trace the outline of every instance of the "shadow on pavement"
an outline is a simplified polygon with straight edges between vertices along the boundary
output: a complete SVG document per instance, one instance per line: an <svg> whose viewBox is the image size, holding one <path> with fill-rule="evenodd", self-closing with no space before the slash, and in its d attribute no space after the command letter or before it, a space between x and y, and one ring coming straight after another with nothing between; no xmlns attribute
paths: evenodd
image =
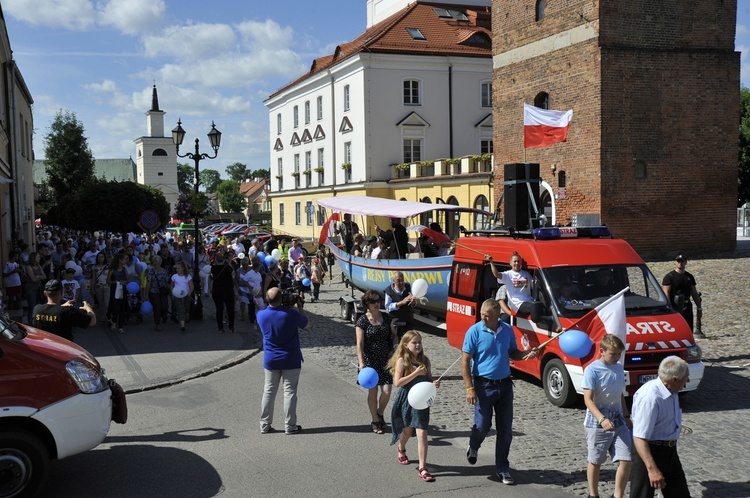
<svg viewBox="0 0 750 498"><path fill-rule="evenodd" d="M701 484L706 488L703 492L702 496L708 498L708 497L735 498L745 498L750 496L750 482L742 482L730 483L718 481L701 481Z"/></svg>
<svg viewBox="0 0 750 498"><path fill-rule="evenodd" d="M171 431L160 434L156 434L140 436L109 436L105 439L105 443L111 444L118 443L143 442L155 443L158 442L189 442L193 443L214 440L226 439L230 436L225 435L225 429L219 429L207 427L206 428L192 429L177 431Z"/></svg>
<svg viewBox="0 0 750 498"><path fill-rule="evenodd" d="M684 412L705 412L739 410L750 408L750 398L737 394L750 392L750 378L737 375L738 369L715 365L705 367L703 379L698 389L681 396L680 403Z"/></svg>

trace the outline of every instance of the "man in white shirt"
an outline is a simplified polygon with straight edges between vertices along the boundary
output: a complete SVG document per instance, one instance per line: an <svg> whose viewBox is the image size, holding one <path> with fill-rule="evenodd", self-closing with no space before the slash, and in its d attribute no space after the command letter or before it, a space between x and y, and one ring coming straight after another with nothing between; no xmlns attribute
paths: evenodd
<svg viewBox="0 0 750 498"><path fill-rule="evenodd" d="M510 258L510 263L511 269L500 273L495 266L491 256L487 257L492 272L500 285L505 285L508 299L508 304L500 303L501 307L506 314L529 314L531 310L530 304L533 300L531 293L532 276L526 271L522 269L522 257L515 251Z"/></svg>

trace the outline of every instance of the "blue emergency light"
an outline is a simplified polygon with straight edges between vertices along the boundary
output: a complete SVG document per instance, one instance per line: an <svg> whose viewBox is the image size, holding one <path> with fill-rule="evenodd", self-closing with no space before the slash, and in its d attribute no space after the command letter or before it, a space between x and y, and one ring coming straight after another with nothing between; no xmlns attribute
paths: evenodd
<svg viewBox="0 0 750 498"><path fill-rule="evenodd" d="M608 227L604 226L598 226L596 227L553 227L537 228L532 231L534 238L541 240L551 240L567 238L593 238L610 237L611 233Z"/></svg>

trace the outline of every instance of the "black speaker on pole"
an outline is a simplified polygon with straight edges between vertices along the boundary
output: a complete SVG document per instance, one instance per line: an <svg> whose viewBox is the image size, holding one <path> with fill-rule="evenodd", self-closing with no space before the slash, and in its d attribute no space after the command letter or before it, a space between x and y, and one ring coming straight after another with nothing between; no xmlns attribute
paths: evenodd
<svg viewBox="0 0 750 498"><path fill-rule="evenodd" d="M527 230L537 225L536 220L539 209L539 163L512 163L504 165L504 211L505 225L520 230Z"/></svg>

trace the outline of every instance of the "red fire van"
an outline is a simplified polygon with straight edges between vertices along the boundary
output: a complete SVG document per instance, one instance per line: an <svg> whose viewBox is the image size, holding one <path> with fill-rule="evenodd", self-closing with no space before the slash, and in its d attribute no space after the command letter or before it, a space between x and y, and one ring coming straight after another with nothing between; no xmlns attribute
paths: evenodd
<svg viewBox="0 0 750 498"><path fill-rule="evenodd" d="M126 423L127 412L124 392L116 382L107 379L98 361L84 349L65 339L12 321L5 315L0 315L0 496L33 496L43 488L49 474L51 459L59 459L89 450L100 444L107 435L111 421Z"/></svg>
<svg viewBox="0 0 750 498"><path fill-rule="evenodd" d="M676 355L689 362L690 381L683 391L696 390L703 376L704 367L701 361L701 349L695 342L692 332L682 316L672 308L659 283L643 261L626 241L612 238L607 227L584 228L538 228L525 232L471 232L472 236L459 239L454 258L447 304L446 324L448 341L454 347L461 348L466 330L479 320L479 307L484 300L495 296L498 286L485 255L491 255L499 272L507 270L512 253L518 252L524 261L524 268L533 276L534 308L532 315L515 315L511 320L519 349L527 349L539 345L560 332L574 327L579 319L618 291L630 287L625 296L627 331L625 369L628 374L628 394L632 395L639 386L656 376L660 362L665 356ZM557 406L570 406L582 391L583 370L599 353L595 346L588 355L579 359L567 356L560 348L557 341L551 341L536 359L512 362L513 368L541 379L548 399ZM602 280L608 282L605 291L598 285Z"/></svg>

